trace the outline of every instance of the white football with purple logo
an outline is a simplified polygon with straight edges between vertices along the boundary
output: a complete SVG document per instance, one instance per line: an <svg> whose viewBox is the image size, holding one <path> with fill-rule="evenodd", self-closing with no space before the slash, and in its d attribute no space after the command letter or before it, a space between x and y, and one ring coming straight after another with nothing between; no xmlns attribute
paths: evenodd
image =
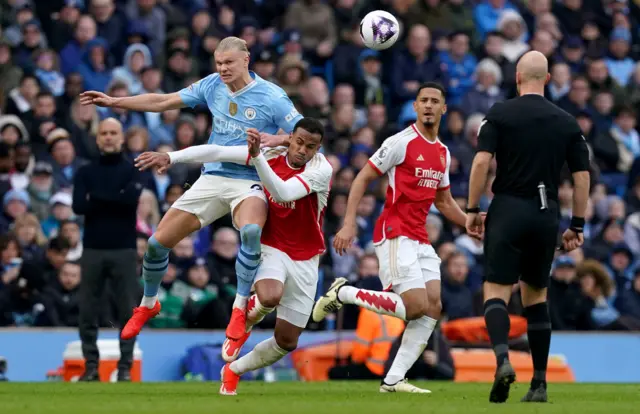
<svg viewBox="0 0 640 414"><path fill-rule="evenodd" d="M360 24L360 35L365 45L369 48L375 50L383 50L392 46L398 39L400 32L400 27L396 18L391 14L385 11L377 10L369 13L363 18Z"/></svg>

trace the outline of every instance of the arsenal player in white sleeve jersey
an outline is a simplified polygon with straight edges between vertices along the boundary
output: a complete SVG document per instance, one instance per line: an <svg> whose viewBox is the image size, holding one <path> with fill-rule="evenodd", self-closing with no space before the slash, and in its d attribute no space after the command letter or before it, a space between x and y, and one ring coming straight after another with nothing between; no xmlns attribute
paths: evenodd
<svg viewBox="0 0 640 414"><path fill-rule="evenodd" d="M419 89L414 106L417 116L417 122L399 133L387 139L358 175L351 187L343 227L334 238L334 246L340 255L349 247L357 234L356 213L357 207L369 183L380 176L387 174L389 182L384 209L377 221L374 231L374 245L380 264L380 277L386 292L369 291L346 285L346 279L337 279L326 294L315 303L312 319L319 322L329 313L337 311L344 303L357 305L381 314L391 315L408 321L401 346L388 373L381 383L380 392L402 392L427 393L431 391L418 388L406 382L405 375L424 350L441 312L440 260L429 242L426 226L427 215L432 204L448 219L464 229L467 215L461 210L449 191L449 175L450 155L448 149L437 137L441 118L446 111L445 92L442 86L436 83L425 83Z"/></svg>
<svg viewBox="0 0 640 414"><path fill-rule="evenodd" d="M324 133L322 124L311 118L302 118L294 127L288 147L279 147L261 152L259 131L252 129L248 130L247 146L226 147L214 145L201 145L166 154L146 153L138 158L138 165L147 168L154 166L164 169L171 164L182 162L231 162L255 166L262 183L269 204L266 223L261 235L262 259L254 284L256 294L250 297L247 307L246 334L239 340L226 339L223 345L223 359L229 363L224 367L220 393L224 395L235 395L240 376L245 373L274 363L296 348L298 339L306 325L313 309L318 279L319 257L325 250L325 243L322 231L322 223L330 189L332 166L319 151ZM277 307L277 321L273 337L258 344L250 353L235 361L242 347L251 333L251 328Z"/></svg>

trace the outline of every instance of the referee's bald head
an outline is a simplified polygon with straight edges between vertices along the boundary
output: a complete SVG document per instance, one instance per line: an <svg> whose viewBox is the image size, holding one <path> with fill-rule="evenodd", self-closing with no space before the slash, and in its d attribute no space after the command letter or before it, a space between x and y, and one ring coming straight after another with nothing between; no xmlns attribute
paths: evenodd
<svg viewBox="0 0 640 414"><path fill-rule="evenodd" d="M545 84L549 81L550 77L548 70L548 61L544 54L537 51L531 51L524 54L517 63L516 72L516 80L519 87L528 84L532 87L543 88Z"/></svg>

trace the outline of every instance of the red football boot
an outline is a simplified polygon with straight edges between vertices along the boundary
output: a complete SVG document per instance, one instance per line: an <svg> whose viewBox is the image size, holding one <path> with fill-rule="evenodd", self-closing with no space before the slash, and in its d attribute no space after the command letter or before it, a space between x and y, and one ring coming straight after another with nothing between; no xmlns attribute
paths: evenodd
<svg viewBox="0 0 640 414"><path fill-rule="evenodd" d="M136 337L147 322L159 314L161 310L161 306L159 301L156 302L152 310L145 306L142 306L134 308L133 314L126 324L121 333L121 338L127 340Z"/></svg>
<svg viewBox="0 0 640 414"><path fill-rule="evenodd" d="M226 329L226 337L233 340L241 340L246 332L246 310L238 308L233 308L231 316L230 321Z"/></svg>
<svg viewBox="0 0 640 414"><path fill-rule="evenodd" d="M240 378L240 376L234 373L230 368L230 364L228 362L223 368L221 375L222 379L222 383L218 394L225 395L237 395L237 388Z"/></svg>
<svg viewBox="0 0 640 414"><path fill-rule="evenodd" d="M244 336L239 340L234 340L227 338L224 342L222 348L222 357L224 361L230 363L237 359L242 347L246 342L250 336L251 332L246 332Z"/></svg>

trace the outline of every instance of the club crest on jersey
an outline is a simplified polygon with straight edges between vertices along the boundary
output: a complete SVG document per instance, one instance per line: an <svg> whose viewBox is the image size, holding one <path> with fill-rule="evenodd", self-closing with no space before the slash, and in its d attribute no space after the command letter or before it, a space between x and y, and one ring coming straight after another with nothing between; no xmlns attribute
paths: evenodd
<svg viewBox="0 0 640 414"><path fill-rule="evenodd" d="M229 113L231 116L235 116L237 113L238 108L236 103L232 102L230 102L229 105Z"/></svg>
<svg viewBox="0 0 640 414"><path fill-rule="evenodd" d="M440 160L443 168L446 168L446 157L444 155L440 155Z"/></svg>
<svg viewBox="0 0 640 414"><path fill-rule="evenodd" d="M253 120L256 116L256 111L254 108L248 107L250 108L246 108L244 112L244 116L249 120Z"/></svg>

